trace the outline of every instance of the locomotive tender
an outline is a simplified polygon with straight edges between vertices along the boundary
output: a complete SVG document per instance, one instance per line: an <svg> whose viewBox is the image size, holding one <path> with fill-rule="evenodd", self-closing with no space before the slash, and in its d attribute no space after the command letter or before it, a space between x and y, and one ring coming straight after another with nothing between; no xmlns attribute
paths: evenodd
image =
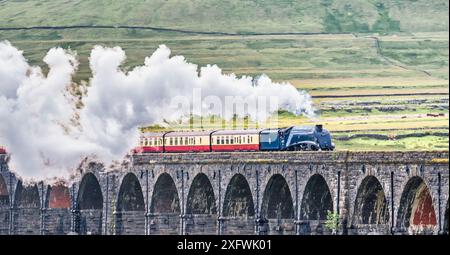
<svg viewBox="0 0 450 255"><path fill-rule="evenodd" d="M292 126L287 128L267 129L237 130L191 131L193 132L166 132L156 133L148 132L141 135L139 147L134 149L134 153L162 153L185 152L215 152L238 151L286 151L309 150L313 151L324 150L334 150L335 146L332 140L330 133L320 125L314 126Z"/></svg>

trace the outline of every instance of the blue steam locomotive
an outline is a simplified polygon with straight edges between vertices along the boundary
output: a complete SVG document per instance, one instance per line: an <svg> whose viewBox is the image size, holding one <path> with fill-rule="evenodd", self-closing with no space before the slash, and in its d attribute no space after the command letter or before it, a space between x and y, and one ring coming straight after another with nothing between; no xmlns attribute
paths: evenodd
<svg viewBox="0 0 450 255"><path fill-rule="evenodd" d="M332 141L330 133L320 125L314 126L296 126L280 129L268 129L260 131L260 150L265 151L287 151L310 150L314 151L321 150L334 150L335 145Z"/></svg>

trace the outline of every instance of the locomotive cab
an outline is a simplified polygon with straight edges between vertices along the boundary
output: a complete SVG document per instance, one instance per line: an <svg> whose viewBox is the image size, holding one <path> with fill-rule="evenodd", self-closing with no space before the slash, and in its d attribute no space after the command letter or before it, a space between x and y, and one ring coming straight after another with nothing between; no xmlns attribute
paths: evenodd
<svg viewBox="0 0 450 255"><path fill-rule="evenodd" d="M332 143L331 136L327 130L323 129L323 125L317 125L312 127L310 126L300 126L292 127L287 131L286 140L286 145L284 150L311 150L315 151L320 150L334 150L334 143Z"/></svg>

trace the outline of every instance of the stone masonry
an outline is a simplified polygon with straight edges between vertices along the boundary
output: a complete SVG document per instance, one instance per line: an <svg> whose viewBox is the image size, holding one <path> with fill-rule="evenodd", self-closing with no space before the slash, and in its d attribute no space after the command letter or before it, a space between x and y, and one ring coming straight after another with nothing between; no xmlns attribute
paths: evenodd
<svg viewBox="0 0 450 255"><path fill-rule="evenodd" d="M448 234L449 200L449 182L448 151L427 152L413 151L409 152L244 152L222 153L145 154L131 156L120 166L105 168L102 163L87 160L81 163L71 185L57 184L50 186L44 183L26 185L8 169L4 155L0 155L0 234L66 234L70 233L116 235L137 234L141 235L170 234L190 235L201 234L233 234L310 235L338 233L351 235L374 234ZM329 215L337 216L339 225L335 228L324 225Z"/></svg>

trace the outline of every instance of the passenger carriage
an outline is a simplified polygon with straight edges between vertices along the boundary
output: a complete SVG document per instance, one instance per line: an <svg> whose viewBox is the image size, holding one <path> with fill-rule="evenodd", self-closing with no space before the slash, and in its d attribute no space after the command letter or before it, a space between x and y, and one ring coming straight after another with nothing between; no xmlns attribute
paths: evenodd
<svg viewBox="0 0 450 255"><path fill-rule="evenodd" d="M140 153L159 152L164 152L164 145L163 140L164 136L167 132L163 133L163 132L158 133L154 132L146 132L141 135L140 140L140 146L138 146L135 150L136 153Z"/></svg>
<svg viewBox="0 0 450 255"><path fill-rule="evenodd" d="M164 134L164 152L208 152L211 150L210 145L210 136L213 131L199 131L197 132L172 132Z"/></svg>
<svg viewBox="0 0 450 255"><path fill-rule="evenodd" d="M259 134L261 130L219 130L221 131L216 131L211 134L211 151L259 151Z"/></svg>

